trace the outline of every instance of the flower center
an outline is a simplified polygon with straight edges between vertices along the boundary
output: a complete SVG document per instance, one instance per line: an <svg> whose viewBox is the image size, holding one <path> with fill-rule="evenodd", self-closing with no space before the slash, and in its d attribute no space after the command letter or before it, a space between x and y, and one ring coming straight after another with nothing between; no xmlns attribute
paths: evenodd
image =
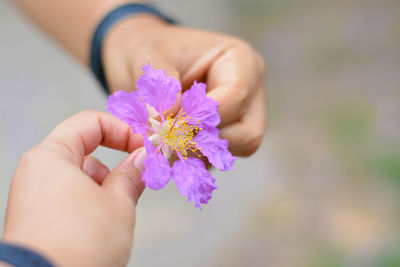
<svg viewBox="0 0 400 267"><path fill-rule="evenodd" d="M186 160L189 152L193 152L196 156L201 156L199 152L201 149L196 147L196 142L193 142L193 138L203 129L198 127L199 122L198 120L196 124L192 124L192 118L187 116L185 112L179 112L175 118L167 117L165 121L161 124L152 120L151 123L156 133L148 139L153 140L152 143L158 146L158 150L162 150L166 158L170 157L172 150L176 152L178 156L182 156Z"/></svg>
<svg viewBox="0 0 400 267"><path fill-rule="evenodd" d="M194 137L201 129L196 125L190 124L189 122L192 118L187 117L183 112L181 115L173 119L169 117L165 120L164 126L160 134L161 140L167 145L175 151L180 153L186 159L189 151L196 152L196 142L192 142Z"/></svg>

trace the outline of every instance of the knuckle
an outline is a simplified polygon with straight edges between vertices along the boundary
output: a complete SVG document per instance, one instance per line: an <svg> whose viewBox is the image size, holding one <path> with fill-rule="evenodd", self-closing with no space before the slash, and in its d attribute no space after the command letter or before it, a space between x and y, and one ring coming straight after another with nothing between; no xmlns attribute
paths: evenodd
<svg viewBox="0 0 400 267"><path fill-rule="evenodd" d="M246 51L252 50L253 50L253 49L249 43L248 43L244 40L240 38L234 38L232 42L233 42L233 45L239 49L244 50L248 50Z"/></svg>
<svg viewBox="0 0 400 267"><path fill-rule="evenodd" d="M76 116L89 117L97 116L98 115L98 111L92 110L82 110L84 111L80 111Z"/></svg>
<svg viewBox="0 0 400 267"><path fill-rule="evenodd" d="M252 133L246 136L248 137L244 139L244 141L242 155L246 157L251 155L256 152L259 147L260 147L263 137L263 131L257 131Z"/></svg>
<svg viewBox="0 0 400 267"><path fill-rule="evenodd" d="M257 64L261 74L264 74L266 70L266 63L262 56L259 53L256 58Z"/></svg>
<svg viewBox="0 0 400 267"><path fill-rule="evenodd" d="M246 86L240 86L242 87L238 87L236 94L236 102L238 103L239 111L243 112L247 106L248 103L250 99L250 91L248 87Z"/></svg>
<svg viewBox="0 0 400 267"><path fill-rule="evenodd" d="M18 166L21 167L26 167L30 165L33 159L34 161L35 157L35 153L36 155L35 148L33 148L23 153L23 154L20 159L19 162Z"/></svg>
<svg viewBox="0 0 400 267"><path fill-rule="evenodd" d="M127 177L128 175L128 174L127 170L123 169L115 169L113 172L113 176L112 174L111 179L120 179L120 177Z"/></svg>
<svg viewBox="0 0 400 267"><path fill-rule="evenodd" d="M256 64L255 66L259 69L259 73L262 74L265 72L266 68L266 64L264 59L262 55L254 48L248 43L247 42L243 40L238 38L234 38L232 42L234 47L235 47L239 50L241 54L253 56L254 59Z"/></svg>
<svg viewBox="0 0 400 267"><path fill-rule="evenodd" d="M14 176L13 177L13 181L20 180L24 181L29 178L29 175L25 175L28 173L30 174L42 166L43 166L43 149L39 146L41 145L37 145L24 153L23 154L20 158L18 164L17 169ZM23 175L18 175L21 174Z"/></svg>
<svg viewBox="0 0 400 267"><path fill-rule="evenodd" d="M39 144L33 147L27 151L23 153L19 161L19 166L24 165L30 165L35 164L38 162L42 161L43 158L48 154L49 154L49 149L42 143Z"/></svg>
<svg viewBox="0 0 400 267"><path fill-rule="evenodd" d="M44 158L50 158L54 157L61 156L68 160L77 164L81 164L79 151L72 145L68 139L61 137L56 138L48 138L43 142L36 147L38 147L38 151L37 155Z"/></svg>
<svg viewBox="0 0 400 267"><path fill-rule="evenodd" d="M266 64L264 59L262 55L254 48L251 45L244 41L240 39L234 39L232 42L232 46L236 52L249 67L251 67L256 78L255 80L257 81L264 76L266 69ZM246 55L246 58L242 57L244 55Z"/></svg>
<svg viewBox="0 0 400 267"><path fill-rule="evenodd" d="M253 46L244 40L239 38L237 38L233 40L233 46L237 48L243 55L247 55L251 57L252 56L253 56L257 59L258 58L262 59L262 57L256 50Z"/></svg>

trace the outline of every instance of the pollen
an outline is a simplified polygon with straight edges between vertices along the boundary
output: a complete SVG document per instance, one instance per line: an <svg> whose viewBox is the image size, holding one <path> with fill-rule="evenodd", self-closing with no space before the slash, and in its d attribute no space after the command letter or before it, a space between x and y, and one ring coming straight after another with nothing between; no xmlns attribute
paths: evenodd
<svg viewBox="0 0 400 267"><path fill-rule="evenodd" d="M165 121L161 131L159 135L164 144L167 145L176 152L180 154L183 158L187 159L189 151L197 155L200 155L200 149L196 148L196 142L193 142L193 139L197 134L202 129L198 126L200 122L199 120L194 123L192 122L193 118L187 116L185 112L179 112L175 118L167 117Z"/></svg>

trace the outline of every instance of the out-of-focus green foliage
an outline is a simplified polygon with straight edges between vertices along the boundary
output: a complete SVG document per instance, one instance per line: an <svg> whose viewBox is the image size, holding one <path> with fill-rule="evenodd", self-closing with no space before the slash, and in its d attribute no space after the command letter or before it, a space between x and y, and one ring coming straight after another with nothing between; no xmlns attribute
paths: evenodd
<svg viewBox="0 0 400 267"><path fill-rule="evenodd" d="M380 154L374 155L371 161L370 168L378 174L391 178L393 178L399 182L400 182L400 146L399 149L391 152L388 152L384 154Z"/></svg>
<svg viewBox="0 0 400 267"><path fill-rule="evenodd" d="M372 113L371 108L365 104L361 104L356 101L329 106L326 110L321 112L321 123L326 133L332 142L343 149L354 149L362 145L364 145L371 131Z"/></svg>
<svg viewBox="0 0 400 267"><path fill-rule="evenodd" d="M341 250L330 245L319 245L314 251L310 258L309 263L306 267L345 267L344 260L344 254Z"/></svg>

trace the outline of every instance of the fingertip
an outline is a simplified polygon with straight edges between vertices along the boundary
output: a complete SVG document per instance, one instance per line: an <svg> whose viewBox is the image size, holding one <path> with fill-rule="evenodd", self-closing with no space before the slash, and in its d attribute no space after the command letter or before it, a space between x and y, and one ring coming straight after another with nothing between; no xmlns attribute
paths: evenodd
<svg viewBox="0 0 400 267"><path fill-rule="evenodd" d="M142 171L144 170L144 161L146 157L146 152L143 146L133 152L122 162L113 170L109 174L106 178L103 183L103 187L109 190L115 194L126 197L132 201L136 204L143 191L144 191L145 185L141 178Z"/></svg>

